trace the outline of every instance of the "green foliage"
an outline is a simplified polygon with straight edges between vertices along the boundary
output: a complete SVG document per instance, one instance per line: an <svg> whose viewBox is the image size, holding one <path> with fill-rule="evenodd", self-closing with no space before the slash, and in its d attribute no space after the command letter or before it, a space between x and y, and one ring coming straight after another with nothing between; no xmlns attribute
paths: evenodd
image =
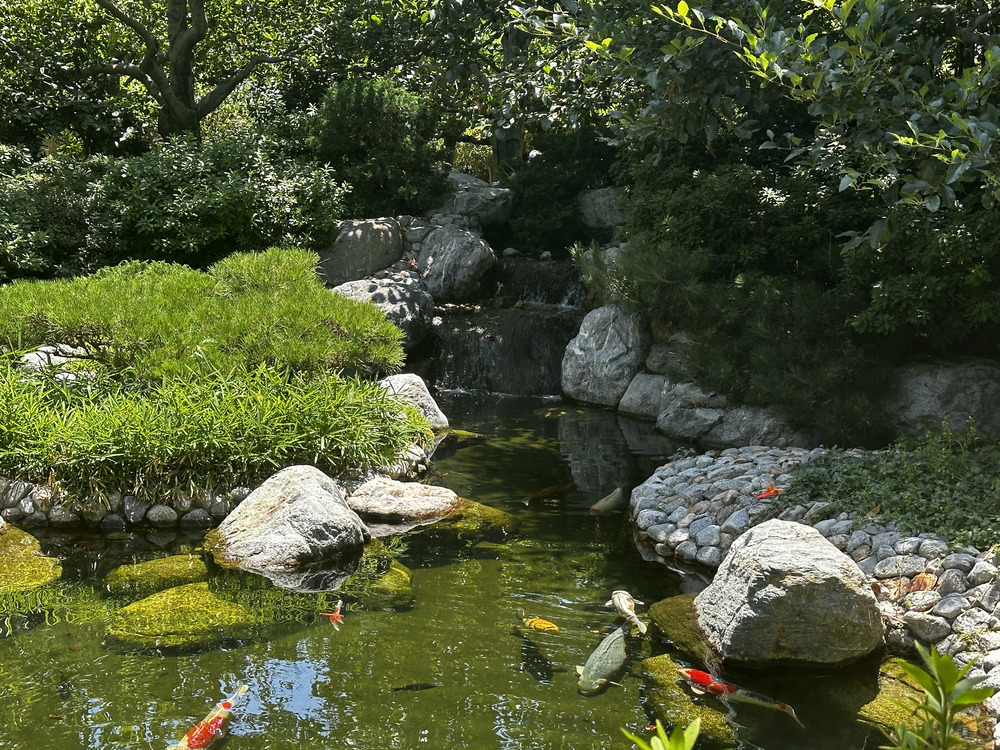
<svg viewBox="0 0 1000 750"><path fill-rule="evenodd" d="M145 384L192 372L252 371L264 364L291 371L333 370L368 375L394 370L402 361L401 333L376 307L348 300L325 289L314 270L318 257L304 250L272 249L260 254L236 254L201 273L177 264L135 262L107 268L92 276L52 282L16 282L0 289L0 306L6 312L0 323L0 348L22 350L46 344L67 344L85 349L78 367L114 373Z"/></svg>
<svg viewBox="0 0 1000 750"><path fill-rule="evenodd" d="M818 431L826 442L883 444L888 428L879 402L891 373L893 347L858 334L845 324L863 306L868 290L842 285L843 268L836 235L865 222L865 209L855 195L840 193L818 172L787 169L733 145L720 149L717 157L680 150L671 160L634 157L622 165L630 183L626 201L626 224L629 240L610 263L602 263L590 252L584 265L588 277L603 284L606 300L635 305L652 317L688 334L695 343L684 352L690 373L704 386L727 394L742 403L776 408L795 424Z"/></svg>
<svg viewBox="0 0 1000 750"><path fill-rule="evenodd" d="M79 383L64 384L53 378L28 379L8 362L0 370L0 473L54 486L61 493L57 499L83 505L99 502L113 492L132 494L148 503L209 489L219 490L238 485L255 486L276 470L294 464L312 464L333 476L353 467L375 467L389 463L412 442L425 439L426 423L413 408L402 405L375 384L332 374L288 375L269 367L212 374L197 372L166 378L148 389L136 389L102 374Z"/></svg>
<svg viewBox="0 0 1000 750"><path fill-rule="evenodd" d="M328 167L300 160L289 160L273 143L245 133L241 138L209 141L200 148L180 138L141 156L124 158L56 156L28 162L13 151L0 156L0 278L71 276L126 259L149 259L182 262L202 267L233 252L261 250L273 244L295 242L314 249L326 244L334 234L345 190Z"/></svg>
<svg viewBox="0 0 1000 750"><path fill-rule="evenodd" d="M832 449L824 455L794 467L792 484L781 496L782 505L806 504L818 499L831 501L824 511L828 515L846 511L859 520L876 514L880 523L894 521L902 530L917 533L931 528L955 544L967 543L985 548L1000 542L1000 471L1000 445L979 439L971 420L962 431L954 432L946 421L937 429L926 429L918 438L902 437L885 450L860 455Z"/></svg>
<svg viewBox="0 0 1000 750"><path fill-rule="evenodd" d="M512 172L501 181L514 193L513 211L509 221L510 237L504 239L504 244L511 244L524 253L537 255L544 251L563 252L576 241L589 241L593 234L579 220L576 198L585 189L604 187L610 184L610 171L614 156L614 148L601 141L593 131L582 130L565 133L550 131L535 136L531 141L531 156L524 162L513 165Z"/></svg>
<svg viewBox="0 0 1000 750"><path fill-rule="evenodd" d="M700 719L696 719L686 728L676 727L668 737L660 721L656 721L656 734L652 737L651 742L647 743L642 739L622 728L623 734L634 743L639 750L692 750L697 742L700 729Z"/></svg>
<svg viewBox="0 0 1000 750"><path fill-rule="evenodd" d="M901 668L919 684L925 695L921 701L911 697L914 710L922 721L921 729L915 733L903 725L897 726L892 736L893 745L882 746L882 750L958 750L975 747L975 743L964 741L957 733L954 725L959 711L977 704L993 695L993 689L974 687L985 678L964 678L972 663L959 670L950 654L939 654L933 646L929 651L917 643L917 650L927 670L898 659Z"/></svg>
<svg viewBox="0 0 1000 750"><path fill-rule="evenodd" d="M259 250L276 243L295 242L314 249L328 243L335 231L345 191L330 168L315 163L285 160L272 143L251 138L210 141L200 145L179 138L145 155L114 162L98 186L94 208L100 225L95 228L96 242L111 259L146 259L184 262L201 268L231 253Z"/></svg>
<svg viewBox="0 0 1000 750"><path fill-rule="evenodd" d="M433 168L442 154L432 141L438 116L430 105L419 96L385 79L352 78L333 86L324 97L309 127L308 145L315 157L330 166L351 185L352 191L346 202L348 214L357 217L373 217L420 213L442 199L448 187L447 177Z"/></svg>

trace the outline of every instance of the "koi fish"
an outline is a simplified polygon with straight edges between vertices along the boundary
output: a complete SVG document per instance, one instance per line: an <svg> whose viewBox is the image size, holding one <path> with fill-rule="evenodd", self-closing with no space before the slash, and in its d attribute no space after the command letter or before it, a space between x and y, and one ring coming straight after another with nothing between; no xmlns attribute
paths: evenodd
<svg viewBox="0 0 1000 750"><path fill-rule="evenodd" d="M645 634L647 630L647 626L638 618L635 612L635 604L644 604L644 602L636 600L626 591L622 590L615 590L612 595L612 599L606 602L605 606L614 606L617 611L621 615L629 622L636 626L640 634Z"/></svg>
<svg viewBox="0 0 1000 750"><path fill-rule="evenodd" d="M241 684L233 695L217 704L213 711L189 730L187 734L178 742L167 750L193 750L207 747L222 736L222 730L238 700L249 690L247 685Z"/></svg>
<svg viewBox="0 0 1000 750"><path fill-rule="evenodd" d="M339 599L333 612L320 612L319 615L328 617L331 623L338 632L340 628L339 626L343 623L344 616L341 613L341 609L343 604L342 600Z"/></svg>
<svg viewBox="0 0 1000 750"><path fill-rule="evenodd" d="M423 683L413 683L401 686L391 688L392 691L416 691L436 688L440 686L440 683L421 682Z"/></svg>
<svg viewBox="0 0 1000 750"><path fill-rule="evenodd" d="M590 515L597 515L616 510L624 503L626 499L623 487L617 487L614 491L592 505L589 511Z"/></svg>
<svg viewBox="0 0 1000 750"><path fill-rule="evenodd" d="M533 500L553 499L563 496L576 489L576 483L571 481L566 483L557 484L532 493L522 498L518 501L528 506Z"/></svg>
<svg viewBox="0 0 1000 750"><path fill-rule="evenodd" d="M578 692L586 696L595 695L612 683L612 678L623 670L628 658L626 649L625 632L622 627L618 627L604 638L582 667L577 666L578 682Z"/></svg>
<svg viewBox="0 0 1000 750"><path fill-rule="evenodd" d="M537 630L553 632L558 632L559 628L552 622L536 616L525 617L523 610L520 613L522 621L526 627Z"/></svg>
<svg viewBox="0 0 1000 750"><path fill-rule="evenodd" d="M762 499L772 497L784 491L782 490L784 489L776 487L773 483L769 483L767 489L757 495L757 498Z"/></svg>
<svg viewBox="0 0 1000 750"><path fill-rule="evenodd" d="M804 727L791 706L741 688L733 684L717 680L708 673L700 670L692 669L680 669L679 671L684 678L689 681L692 691L698 694L708 693L718 697L782 711L792 717L800 727Z"/></svg>

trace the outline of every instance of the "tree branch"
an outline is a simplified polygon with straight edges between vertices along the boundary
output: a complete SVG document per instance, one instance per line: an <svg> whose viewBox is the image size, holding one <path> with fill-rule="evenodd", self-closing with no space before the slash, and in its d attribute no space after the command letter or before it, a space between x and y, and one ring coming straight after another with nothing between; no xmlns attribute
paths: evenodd
<svg viewBox="0 0 1000 750"><path fill-rule="evenodd" d="M152 32L145 27L139 20L127 14L109 0L94 0L98 5L103 8L120 22L124 25L133 30L140 38L146 46L148 55L148 50L153 49L154 53L159 50L159 44Z"/></svg>
<svg viewBox="0 0 1000 750"><path fill-rule="evenodd" d="M248 78L257 67L263 64L267 64L294 60L291 55L269 56L256 55L252 58L233 75L218 84L197 102L196 111L200 120L215 110L238 85Z"/></svg>

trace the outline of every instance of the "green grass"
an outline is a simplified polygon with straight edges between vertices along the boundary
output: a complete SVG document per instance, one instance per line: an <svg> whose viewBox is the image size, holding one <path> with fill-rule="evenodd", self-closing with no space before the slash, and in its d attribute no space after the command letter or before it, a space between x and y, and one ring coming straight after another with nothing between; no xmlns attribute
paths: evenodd
<svg viewBox="0 0 1000 750"><path fill-rule="evenodd" d="M0 474L51 485L58 501L84 507L101 502L113 493L133 494L146 502L171 502L176 496L258 484L279 468L309 463L334 476L352 468L372 468L392 463L410 444L428 439L428 424L418 410L391 397L366 377L394 371L402 360L401 333L374 305L355 303L325 289L314 271L316 256L305 251L273 249L264 253L233 255L202 273L177 264L131 263L72 280L15 283L0 289L0 350ZM60 381L52 371L27 377L17 365L19 353L42 344L71 344L87 352L70 367L80 375L74 382Z"/></svg>
<svg viewBox="0 0 1000 750"><path fill-rule="evenodd" d="M262 363L291 371L333 371L371 375L394 371L402 364L402 334L375 306L347 300L325 288L315 272L317 255L298 249L272 249L261 254L235 254L201 272L177 264L134 262L108 268L88 277L42 282L16 282L0 289L0 349L23 350L61 342L86 349L88 361L80 366L103 369L145 384L191 372L251 371Z"/></svg>
<svg viewBox="0 0 1000 750"><path fill-rule="evenodd" d="M979 438L971 419L964 430L955 433L946 421L939 428L925 430L919 437L902 437L885 450L856 456L834 449L823 456L793 467L791 485L781 496L783 508L820 499L830 501L823 514L830 517L846 510L861 524L868 520L882 525L894 520L902 531L910 533L935 532L955 544L971 544L984 549L1000 542L1000 444Z"/></svg>

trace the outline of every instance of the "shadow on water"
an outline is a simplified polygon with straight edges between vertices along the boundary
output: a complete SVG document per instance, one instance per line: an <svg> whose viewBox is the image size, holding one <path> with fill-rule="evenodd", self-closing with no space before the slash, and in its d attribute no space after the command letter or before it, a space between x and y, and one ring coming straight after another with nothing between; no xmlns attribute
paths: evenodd
<svg viewBox="0 0 1000 750"><path fill-rule="evenodd" d="M436 480L465 497L507 511L520 519L519 531L502 541L454 546L412 535L398 558L413 572L413 607L395 611L369 610L350 603L339 631L316 612L315 599L288 592L285 607L294 627L273 630L268 638L191 653L117 653L105 645L104 626L122 604L103 593L100 579L117 565L198 549L199 539L177 534L106 539L90 534L41 534L47 553L63 556L72 582L23 614L8 616L0 640L0 748L162 748L185 733L222 696L244 681L251 689L232 722L227 750L297 747L500 749L628 749L621 727L643 734L648 721L640 678L630 675L593 698L578 695L576 671L618 619L604 604L614 589L624 588L648 604L678 592L678 580L662 566L642 561L624 524L623 509L592 515L591 506L621 486L626 495L678 448L608 411L581 408L553 400L444 394L438 400L458 434L444 444L435 457ZM735 715L754 744L770 750L834 746L808 741L766 715L761 723L750 708ZM532 630L522 620L533 615L555 623L559 631ZM823 718L823 707L799 702L808 725ZM789 687L761 676L753 687L766 690ZM219 588L242 586L237 575L212 583ZM865 747L853 737L840 750ZM795 695L811 692L805 683L795 685Z"/></svg>

